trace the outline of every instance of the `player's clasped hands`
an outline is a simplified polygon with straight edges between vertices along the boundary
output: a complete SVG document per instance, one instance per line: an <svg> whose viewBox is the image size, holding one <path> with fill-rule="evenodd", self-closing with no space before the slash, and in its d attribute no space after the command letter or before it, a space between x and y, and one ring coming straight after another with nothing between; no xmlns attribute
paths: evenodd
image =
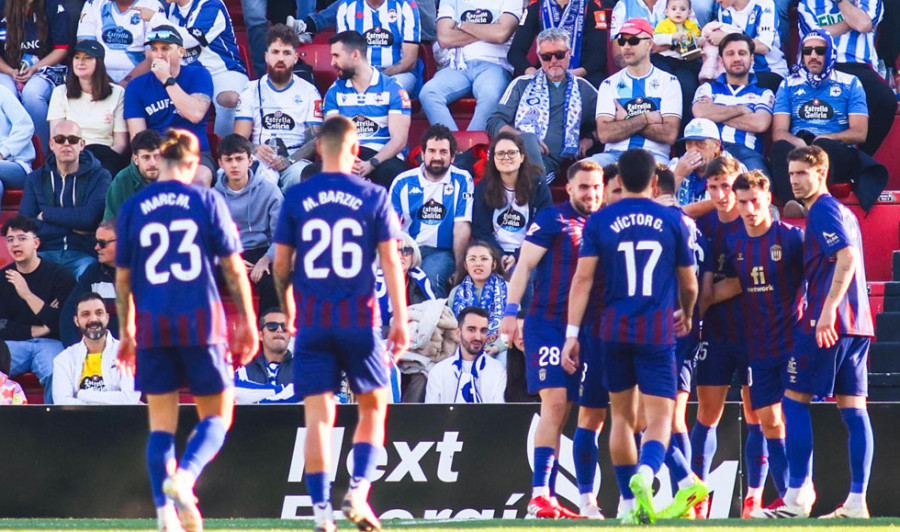
<svg viewBox="0 0 900 532"><path fill-rule="evenodd" d="M580 362L579 358L580 346L578 339L574 337L567 337L561 355L561 363L563 370L570 374L574 374L577 369L578 369Z"/></svg>

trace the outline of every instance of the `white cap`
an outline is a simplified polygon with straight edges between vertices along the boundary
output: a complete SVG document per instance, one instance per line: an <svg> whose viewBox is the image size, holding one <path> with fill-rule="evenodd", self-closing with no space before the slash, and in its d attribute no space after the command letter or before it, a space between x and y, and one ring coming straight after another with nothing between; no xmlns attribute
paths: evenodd
<svg viewBox="0 0 900 532"><path fill-rule="evenodd" d="M703 118L694 118L686 125L683 138L679 139L679 142L689 140L700 140L711 139L721 141L718 126L711 120Z"/></svg>

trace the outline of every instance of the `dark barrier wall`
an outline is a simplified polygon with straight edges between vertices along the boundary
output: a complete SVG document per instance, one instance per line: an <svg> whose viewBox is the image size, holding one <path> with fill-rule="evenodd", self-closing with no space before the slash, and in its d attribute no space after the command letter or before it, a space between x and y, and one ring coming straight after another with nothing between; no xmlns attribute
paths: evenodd
<svg viewBox="0 0 900 532"><path fill-rule="evenodd" d="M537 422L538 405L392 405L388 423L388 444L372 493L373 508L385 517L445 518L522 518L531 492L530 441ZM146 407L27 407L0 408L0 453L6 488L0 491L0 516L9 517L148 517L154 515L145 468ZM238 406L233 428L221 453L205 472L196 490L205 516L212 517L310 518L312 509L302 480L304 431L301 406ZM834 405L814 405L813 414L816 439L815 471L819 500L814 513L826 513L843 500L849 485L845 431ZM709 482L713 492L712 517L740 515L742 435L739 405L729 403L719 430L719 449ZM892 503L893 483L900 473L895 453L890 448L900 431L894 420L900 415L899 405L877 404L871 407L877 449L868 504L874 516L900 516L900 507ZM347 485L355 408L341 406L338 410L335 455L336 487L332 497L338 501ZM618 497L604 433L600 442L599 503L607 515L615 514ZM577 499L569 438L565 438L561 452L560 497L573 506ZM180 453L196 418L192 407L182 407L178 444ZM664 470L657 497L660 504L670 499L669 482ZM566 433L574 432L574 420Z"/></svg>

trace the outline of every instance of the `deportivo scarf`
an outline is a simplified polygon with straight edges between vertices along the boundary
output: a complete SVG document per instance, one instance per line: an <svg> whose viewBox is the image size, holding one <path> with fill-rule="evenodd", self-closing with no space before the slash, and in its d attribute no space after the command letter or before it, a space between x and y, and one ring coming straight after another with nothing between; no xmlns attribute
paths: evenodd
<svg viewBox="0 0 900 532"><path fill-rule="evenodd" d="M476 288L471 276L467 275L458 288L452 306L453 313L458 316L461 310L470 306L477 306L487 311L490 317L487 344L497 339L500 324L507 301L507 285L505 280L497 274L491 274L481 291L480 301L475 302L475 292Z"/></svg>
<svg viewBox="0 0 900 532"><path fill-rule="evenodd" d="M514 127L522 132L535 134L539 139L543 140L548 132L550 109L550 96L547 75L541 70L533 76L523 92L515 116ZM562 149L560 154L563 159L573 157L577 155L582 114L582 100L577 80L573 74L567 71L567 84L565 93L564 106L566 114L564 128L564 140Z"/></svg>
<svg viewBox="0 0 900 532"><path fill-rule="evenodd" d="M556 0L541 0L541 20L543 29L554 28L560 28L566 30L570 36L571 61L570 68L578 68L580 64L580 55L585 14L585 0L570 0L565 8L560 7Z"/></svg>
<svg viewBox="0 0 900 532"><path fill-rule="evenodd" d="M804 76L806 80L812 87L816 88L830 77L833 71L837 56L831 35L823 29L813 29L804 36L798 51L798 59L792 70L794 74ZM803 65L802 47L804 42L811 37L816 37L825 40L827 49L824 60L824 66L823 71L819 74L813 74L806 69Z"/></svg>

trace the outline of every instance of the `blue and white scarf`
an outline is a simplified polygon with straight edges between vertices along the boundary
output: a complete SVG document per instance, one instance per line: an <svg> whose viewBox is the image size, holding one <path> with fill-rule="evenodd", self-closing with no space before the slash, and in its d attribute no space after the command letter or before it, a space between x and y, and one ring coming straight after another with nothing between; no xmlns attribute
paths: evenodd
<svg viewBox="0 0 900 532"><path fill-rule="evenodd" d="M466 403L483 403L484 401L479 388L479 381L480 371L485 369L486 363L486 355L482 352L473 362L471 366L470 372L465 372L463 368L463 361L460 348L457 348L457 353L456 358L453 363L454 367L454 372L457 378L456 390L453 400L455 404L459 398Z"/></svg>
<svg viewBox="0 0 900 532"><path fill-rule="evenodd" d="M480 300L476 302L475 297L476 288L471 276L467 275L458 288L453 301L452 308L454 315L458 316L461 310L470 306L477 306L487 311L490 317L487 344L497 339L500 324L507 301L507 283L502 277L496 274L491 274L482 289Z"/></svg>
<svg viewBox="0 0 900 532"><path fill-rule="evenodd" d="M830 77L834 69L837 57L837 53L831 35L823 29L818 28L812 30L803 37L798 52L798 58L797 62L792 69L792 73L804 76L806 80L812 87L816 88ZM824 60L824 66L823 71L819 74L813 74L806 69L803 65L803 58L802 54L803 42L812 37L816 37L822 39L826 42L827 49Z"/></svg>
<svg viewBox="0 0 900 532"><path fill-rule="evenodd" d="M570 0L568 4L564 9L559 6L555 0L541 0L541 21L543 29L554 28L560 28L566 30L570 35L570 41L571 57L570 68L578 68L580 64L580 58L585 12L585 0Z"/></svg>
<svg viewBox="0 0 900 532"><path fill-rule="evenodd" d="M514 127L520 131L535 134L541 141L545 138L548 130L550 110L550 96L547 75L542 70L535 74L524 90L517 109L514 123ZM564 106L566 114L564 128L564 140L562 149L560 154L563 159L573 157L578 153L578 148L582 115L582 99L577 79L571 72L567 72L567 84L565 94Z"/></svg>

